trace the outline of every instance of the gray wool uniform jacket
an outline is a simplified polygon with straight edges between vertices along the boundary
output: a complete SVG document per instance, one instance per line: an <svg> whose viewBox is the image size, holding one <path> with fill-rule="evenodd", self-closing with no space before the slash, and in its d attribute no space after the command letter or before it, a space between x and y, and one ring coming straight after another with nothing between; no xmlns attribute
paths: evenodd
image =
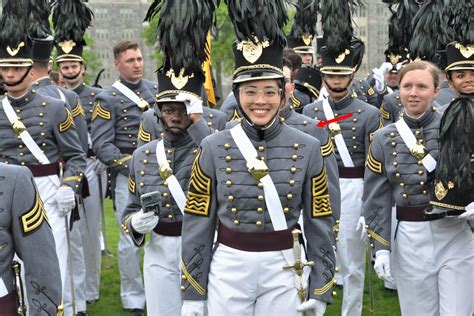
<svg viewBox="0 0 474 316"><path fill-rule="evenodd" d="M0 263L0 284L9 293L16 292L14 285L15 276L11 267L15 252L23 262L21 268L25 274L23 286L27 296L29 305L28 315L57 315L57 307L61 304L62 290L59 267L53 235L41 200L38 193L31 173L27 168L0 163ZM1 293L2 298L7 294Z"/></svg>
<svg viewBox="0 0 474 316"><path fill-rule="evenodd" d="M343 120L339 122L344 140L355 167L362 167L364 166L370 143L374 133L378 128L382 127L380 119L380 113L377 108L349 95L342 100L335 102L329 98L329 103L334 113L335 117L351 113L352 117ZM305 107L303 114L318 120L326 120L323 109L323 101L318 101ZM334 145L338 166L342 167L344 166L336 146Z"/></svg>
<svg viewBox="0 0 474 316"><path fill-rule="evenodd" d="M244 233L273 232L274 230L266 205L262 186L248 171L245 160L228 129L210 136L203 140L192 170L182 230L182 299L187 300L205 300L207 296L207 288L209 272L212 256L214 234L218 223L232 230ZM333 229L334 222L328 193L327 174L319 143L317 139L282 123L277 120L262 134L243 120L242 127L257 151L259 157L264 160L277 190L289 228L296 226L302 209L307 245L307 257L316 263L311 269L309 285L309 297L329 302L331 299L335 262L333 247L335 243Z"/></svg>
<svg viewBox="0 0 474 316"><path fill-rule="evenodd" d="M65 164L63 183L70 185L79 194L82 180L86 166L86 158L81 146L72 115L62 101L37 93L35 88L31 88L22 98L15 99L8 97L13 108L31 136L47 157L50 163L56 163L61 157ZM37 165L41 164L34 156L15 132L7 118L2 106L0 104L0 162L18 165Z"/></svg>
<svg viewBox="0 0 474 316"><path fill-rule="evenodd" d="M32 84L33 89L34 89L39 93L62 101L58 89L62 92L66 99L66 107L71 111L79 138L80 139L81 147L85 153L87 153L88 145L88 135L87 124L85 118L84 110L82 106L78 95L75 93L64 88L56 86L48 76L39 80Z"/></svg>
<svg viewBox="0 0 474 316"><path fill-rule="evenodd" d="M141 194L157 191L161 192L161 201L162 211L159 216L159 222L155 228L159 234L161 228L165 229L168 224L181 224L183 216L175 201L172 196L165 179L160 176L156 153L156 146L160 139L156 139L148 143L139 147L134 153L131 161L129 165L130 172L129 177L129 197L127 206L123 214L122 222L123 222L122 228L132 239L137 246L143 246L144 235L137 233L130 224L131 215L141 210L140 198ZM202 119L190 125L185 136L177 141L173 142L169 140L165 137L163 138L166 156L172 170L185 194L188 189L192 165L196 157L200 143L204 138L212 133L205 120Z"/></svg>
<svg viewBox="0 0 474 316"><path fill-rule="evenodd" d="M155 139L161 138L162 128L161 124L159 124L159 120L154 109L149 109L142 114L139 130L138 137L138 147L139 147ZM218 110L203 106L203 111L202 116L206 123L213 132L217 132L225 129L226 119L225 114Z"/></svg>
<svg viewBox="0 0 474 316"><path fill-rule="evenodd" d="M77 87L71 90L77 94L79 98L81 104L84 111L83 116L84 114L87 125L87 129L90 135L91 129L92 115L94 107L94 101L96 97L102 90L98 88L87 85L82 81Z"/></svg>
<svg viewBox="0 0 474 316"><path fill-rule="evenodd" d="M97 157L105 164L112 169L115 174L119 172L128 177L128 161L137 145L137 140L140 122L140 118L144 110L138 107L138 105L129 99L117 89L111 86L96 96L95 105L92 116L92 140L93 150ZM142 79L136 84L134 84L121 80L123 84L136 93L137 96L144 99L151 107L154 103L157 90L157 83Z"/></svg>
<svg viewBox="0 0 474 316"><path fill-rule="evenodd" d="M398 132L395 124L391 124L375 132L367 160L364 181L364 197L363 214L365 218L375 251L385 249L390 251L392 201L399 206L417 206L428 205L430 200L430 194L429 190L434 174L430 174L419 160L412 155ZM433 108L418 119L413 119L404 114L402 118L407 124L417 139L426 147L426 151L437 161L439 150L438 134L440 122L442 115Z"/></svg>

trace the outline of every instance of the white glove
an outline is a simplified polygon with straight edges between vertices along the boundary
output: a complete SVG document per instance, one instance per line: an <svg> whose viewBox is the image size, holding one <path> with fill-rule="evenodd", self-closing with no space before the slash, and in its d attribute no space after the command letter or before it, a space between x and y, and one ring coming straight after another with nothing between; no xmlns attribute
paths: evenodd
<svg viewBox="0 0 474 316"><path fill-rule="evenodd" d="M297 311L299 312L303 312L312 311L315 316L323 316L326 310L327 304L328 303L318 300L314 299L310 299L302 303L297 307Z"/></svg>
<svg viewBox="0 0 474 316"><path fill-rule="evenodd" d="M375 87L378 92L383 92L385 88L385 75L391 68L392 70L392 64L388 62L384 62L379 68L374 68L373 71L373 76L375 80Z"/></svg>
<svg viewBox="0 0 474 316"><path fill-rule="evenodd" d="M61 186L57 191L56 195L56 199L60 216L65 216L74 208L75 204L75 194L73 190L70 186Z"/></svg>
<svg viewBox="0 0 474 316"><path fill-rule="evenodd" d="M131 225L133 229L137 232L141 234L145 234L151 232L159 222L159 217L154 214L156 213L152 212L149 212L145 213L141 210L133 215L132 216L131 221Z"/></svg>
<svg viewBox="0 0 474 316"><path fill-rule="evenodd" d="M364 216L360 216L356 227L356 231L360 232L360 237L362 241L366 242L368 237L367 235L366 224Z"/></svg>
<svg viewBox="0 0 474 316"><path fill-rule="evenodd" d="M386 62L382 63L380 67L377 69L379 70L384 74L385 74L393 68L393 65L389 62Z"/></svg>
<svg viewBox="0 0 474 316"><path fill-rule="evenodd" d="M104 173L107 168L107 166L98 159L95 159L93 167L94 172L98 175Z"/></svg>
<svg viewBox="0 0 474 316"><path fill-rule="evenodd" d="M183 302L181 310L181 316L203 316L204 314L204 309L206 302L207 301L201 301L183 300Z"/></svg>
<svg viewBox="0 0 474 316"><path fill-rule="evenodd" d="M460 219L473 220L474 220L474 202L472 202L465 207L465 212L460 215L459 216Z"/></svg>
<svg viewBox="0 0 474 316"><path fill-rule="evenodd" d="M179 93L175 98L177 102L182 102L185 104L187 112L188 115L195 114L202 114L203 112L203 101L194 96L188 93Z"/></svg>
<svg viewBox="0 0 474 316"><path fill-rule="evenodd" d="M378 250L376 253L376 257L374 267L374 269L379 277L380 278L387 281L391 282L395 282L391 274L390 267L390 252L387 250Z"/></svg>

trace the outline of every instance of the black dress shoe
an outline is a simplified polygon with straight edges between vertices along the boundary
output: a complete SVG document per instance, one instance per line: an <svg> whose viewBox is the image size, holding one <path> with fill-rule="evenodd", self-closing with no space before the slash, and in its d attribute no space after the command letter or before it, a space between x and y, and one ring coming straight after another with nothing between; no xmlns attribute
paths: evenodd
<svg viewBox="0 0 474 316"><path fill-rule="evenodd" d="M123 309L127 312L134 316L144 316L144 310L142 309Z"/></svg>
<svg viewBox="0 0 474 316"><path fill-rule="evenodd" d="M76 316L87 316L88 315L86 311L81 311L77 313L76 312Z"/></svg>

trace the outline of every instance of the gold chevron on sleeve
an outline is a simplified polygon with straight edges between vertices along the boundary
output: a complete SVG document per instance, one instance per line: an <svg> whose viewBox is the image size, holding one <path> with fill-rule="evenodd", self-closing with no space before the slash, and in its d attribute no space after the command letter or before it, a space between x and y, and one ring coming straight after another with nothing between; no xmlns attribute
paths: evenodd
<svg viewBox="0 0 474 316"><path fill-rule="evenodd" d="M131 175L129 175L128 182L128 187L130 192L134 194L136 189L136 184L134 180L132 179Z"/></svg>
<svg viewBox="0 0 474 316"><path fill-rule="evenodd" d="M383 124L382 120L379 120L379 123L377 129L372 132L369 133L369 141L372 142L374 135L375 131L379 130L379 129L383 128Z"/></svg>
<svg viewBox="0 0 474 316"><path fill-rule="evenodd" d="M374 90L371 86L367 91L368 95L371 96L376 92Z"/></svg>
<svg viewBox="0 0 474 316"><path fill-rule="evenodd" d="M381 115L383 119L388 120L390 119L390 112L386 111L384 107L384 105L383 103L380 109Z"/></svg>
<svg viewBox="0 0 474 316"><path fill-rule="evenodd" d="M290 98L292 102L293 107L295 108L299 108L301 105L301 101L300 101L296 98L294 94L292 94L291 93Z"/></svg>
<svg viewBox="0 0 474 316"><path fill-rule="evenodd" d="M139 126L138 139L142 141L147 143L151 141L151 133L149 133L145 131L143 126L143 122L141 122Z"/></svg>
<svg viewBox="0 0 474 316"><path fill-rule="evenodd" d="M390 241L388 241L376 233L372 230L371 229L367 229L367 232L370 236L381 244L385 246L390 246Z"/></svg>
<svg viewBox="0 0 474 316"><path fill-rule="evenodd" d="M332 214L332 211L329 198L327 179L326 168L324 167L320 174L312 178L312 217L318 217Z"/></svg>
<svg viewBox="0 0 474 316"><path fill-rule="evenodd" d="M325 157L329 156L333 153L334 149L332 141L328 136L328 140L327 143L321 146L321 153L323 157Z"/></svg>
<svg viewBox="0 0 474 316"><path fill-rule="evenodd" d="M382 163L376 160L373 156L371 150L370 146L369 149L369 153L366 161L366 165L371 171L375 173L380 174L382 173Z"/></svg>
<svg viewBox="0 0 474 316"><path fill-rule="evenodd" d="M330 290L332 289L332 288L335 283L335 279L332 280L326 284L321 288L316 288L314 291L314 295L319 296L323 295L324 294Z"/></svg>
<svg viewBox="0 0 474 316"><path fill-rule="evenodd" d="M241 119L241 118L238 113L236 108L235 110L234 108L233 114L230 120L231 121L235 121Z"/></svg>
<svg viewBox="0 0 474 316"><path fill-rule="evenodd" d="M59 125L59 132L63 133L64 132L68 130L73 126L74 126L74 122L72 113L67 109L66 108L67 115L66 119L62 122Z"/></svg>
<svg viewBox="0 0 474 316"><path fill-rule="evenodd" d="M188 281L191 286L195 289L197 293L204 296L205 294L206 296L206 291L194 278L191 274L187 271L186 266L183 261L182 259L181 261L181 266L183 277L184 275L183 280L184 280Z"/></svg>
<svg viewBox="0 0 474 316"><path fill-rule="evenodd" d="M85 112L79 100L78 101L76 105L72 110L72 114L74 118L80 115L83 115L81 116L85 117Z"/></svg>
<svg viewBox="0 0 474 316"><path fill-rule="evenodd" d="M94 120L98 117L100 117L103 119L107 120L111 120L111 113L103 108L100 103L101 102L97 102L92 115L92 120Z"/></svg>
<svg viewBox="0 0 474 316"><path fill-rule="evenodd" d="M196 156L192 169L191 177L187 199L184 211L186 212L203 216L208 216L211 198L211 180L202 170L199 164L199 160L201 152L200 150Z"/></svg>
<svg viewBox="0 0 474 316"><path fill-rule="evenodd" d="M23 215L21 217L22 226L23 230L23 233L27 234L32 232L36 230L36 229L40 227L44 220L48 221L44 207L37 191L35 197L35 202L33 208Z"/></svg>

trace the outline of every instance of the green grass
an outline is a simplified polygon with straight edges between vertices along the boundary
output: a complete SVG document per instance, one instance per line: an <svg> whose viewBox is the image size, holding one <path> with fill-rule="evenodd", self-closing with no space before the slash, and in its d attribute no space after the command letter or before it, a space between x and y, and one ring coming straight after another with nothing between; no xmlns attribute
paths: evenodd
<svg viewBox="0 0 474 316"><path fill-rule="evenodd" d="M108 243L109 249L115 257L108 257L110 266L109 270L105 268L104 256L102 259L102 269L100 289L100 300L96 303L88 306L88 313L90 316L103 315L112 315L117 316L124 315L130 315L123 311L120 299L120 284L117 260L117 246L119 235L119 229L117 225L110 200L105 200L105 206L106 222ZM398 300L396 293L389 292L384 290L383 283L376 275L374 271L371 270L373 282L375 311L374 315L381 316L391 316L400 315ZM337 294L334 298L333 304L329 305L325 315L332 316L340 315L342 299L342 289L336 289ZM363 314L368 316L372 315L370 311L370 301L368 287L368 279L366 275L366 282L364 290L364 297Z"/></svg>

